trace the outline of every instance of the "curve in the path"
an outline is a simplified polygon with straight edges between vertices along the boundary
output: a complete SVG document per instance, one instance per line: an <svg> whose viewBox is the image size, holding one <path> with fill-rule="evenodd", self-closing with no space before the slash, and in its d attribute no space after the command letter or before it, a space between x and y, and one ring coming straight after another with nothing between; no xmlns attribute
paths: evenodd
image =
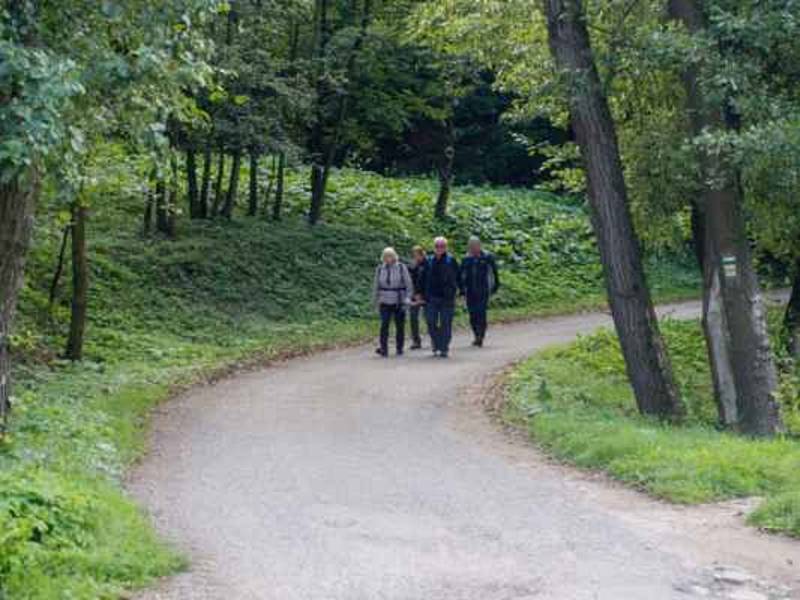
<svg viewBox="0 0 800 600"><path fill-rule="evenodd" d="M792 592L766 584L794 585L800 558L800 546L789 541L763 536L741 525L737 504L701 509L669 507L605 482L547 462L529 444L502 433L465 392L502 367L538 349L609 323L606 315L594 314L547 319L493 328L486 349L470 349L465 335L456 335L452 358L446 361L415 353L400 359L381 360L367 347L319 354L194 390L165 405L155 417L151 452L131 476L130 490L152 513L159 529L192 556L192 569L142 596L150 600L366 600L659 599L711 597L747 592L763 598L792 597ZM725 563L746 571L745 583L728 581L718 565ZM665 308L677 318L697 313L694 303Z"/></svg>

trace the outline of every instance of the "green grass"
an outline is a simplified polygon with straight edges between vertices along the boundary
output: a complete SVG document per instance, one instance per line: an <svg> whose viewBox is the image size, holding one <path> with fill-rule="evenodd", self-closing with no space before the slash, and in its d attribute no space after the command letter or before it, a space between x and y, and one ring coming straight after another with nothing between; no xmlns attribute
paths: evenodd
<svg viewBox="0 0 800 600"><path fill-rule="evenodd" d="M582 338L569 345L546 350L518 366L510 376L505 417L528 428L533 438L551 454L581 467L605 471L615 478L655 496L679 503L704 503L739 497L758 496L766 500L750 518L753 525L800 536L800 441L790 435L774 440L757 440L718 431L700 324L695 321L667 321L662 325L688 412L687 423L677 426L658 423L638 416L630 387L626 382L621 354L615 337L607 329ZM783 407L789 427L796 427L799 407L795 375L789 368L784 372Z"/></svg>
<svg viewBox="0 0 800 600"><path fill-rule="evenodd" d="M119 189L136 189L136 181L116 182L96 198L89 230L92 281L85 361L73 365L57 358L65 338L69 312L68 292L63 281L54 309L47 307L47 292L59 242L60 207L49 201L41 210L13 341L16 388L11 434L0 450L0 599L113 598L123 589L137 588L185 563L154 536L146 520L121 491L122 475L142 451L149 410L179 388L246 365L335 345L363 341L375 332L369 297L372 272L382 248L391 243L403 252L443 231L451 237L458 253L470 233L480 234L502 262L504 286L496 302L495 318L511 318L592 308L603 303L600 272L585 212L548 195L504 189L457 188L450 217L442 226L430 217L435 185L425 180L391 180L347 170L333 175L325 223L311 230L300 217L308 198L304 174L290 174L286 218L281 224L238 216L233 223L181 221L177 241L140 238L141 198L123 196ZM691 262L668 257L650 257L648 263L656 293L663 300L695 294L698 282Z"/></svg>

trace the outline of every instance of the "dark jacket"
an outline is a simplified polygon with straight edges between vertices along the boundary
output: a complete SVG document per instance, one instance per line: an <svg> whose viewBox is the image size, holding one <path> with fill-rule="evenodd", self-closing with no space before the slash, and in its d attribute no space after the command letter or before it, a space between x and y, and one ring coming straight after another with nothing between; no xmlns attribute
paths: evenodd
<svg viewBox="0 0 800 600"><path fill-rule="evenodd" d="M427 260L425 260L421 263L417 263L414 259L407 265L413 284L413 294L425 296L425 271L427 264Z"/></svg>
<svg viewBox="0 0 800 600"><path fill-rule="evenodd" d="M429 301L433 299L455 304L455 299L460 289L460 279L458 262L452 255L447 254L438 259L434 254L428 258L424 273L424 298Z"/></svg>
<svg viewBox="0 0 800 600"><path fill-rule="evenodd" d="M500 286L499 274L494 256L490 253L482 251L479 256L468 255L463 260L460 272L460 287L466 297L468 306L476 308L484 308L488 303L490 296L497 292Z"/></svg>

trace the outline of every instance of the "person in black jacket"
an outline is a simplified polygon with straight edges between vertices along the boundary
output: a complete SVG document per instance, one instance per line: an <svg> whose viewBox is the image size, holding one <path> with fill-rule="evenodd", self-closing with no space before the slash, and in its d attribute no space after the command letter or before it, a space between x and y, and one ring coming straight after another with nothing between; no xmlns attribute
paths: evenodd
<svg viewBox="0 0 800 600"><path fill-rule="evenodd" d="M500 282L496 262L493 255L482 250L480 239L474 236L469 239L468 253L462 262L460 274L460 287L466 297L467 308L470 316L470 322L474 337L473 345L479 347L483 346L488 324L487 312L490 297L499 290Z"/></svg>
<svg viewBox="0 0 800 600"><path fill-rule="evenodd" d="M452 323L455 312L456 297L459 291L459 268L457 260L447 251L448 242L444 237L438 237L434 242L434 254L427 259L424 281L427 323L432 342L433 353L444 358L448 358L450 342L452 337Z"/></svg>
<svg viewBox="0 0 800 600"><path fill-rule="evenodd" d="M412 260L408 267L414 288L409 312L410 316L411 333L412 341L411 349L416 350L422 348L422 340L420 332L420 313L424 306L424 300L425 268L427 264L427 257L424 247L417 245L412 250Z"/></svg>

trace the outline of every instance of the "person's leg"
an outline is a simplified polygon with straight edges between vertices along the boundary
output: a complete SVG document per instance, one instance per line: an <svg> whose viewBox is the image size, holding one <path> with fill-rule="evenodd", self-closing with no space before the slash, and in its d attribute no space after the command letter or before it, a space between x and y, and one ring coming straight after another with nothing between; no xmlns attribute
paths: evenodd
<svg viewBox="0 0 800 600"><path fill-rule="evenodd" d="M479 311L475 310L473 307L469 306L468 308L469 314L470 326L474 336L474 340L473 344L476 345L480 339L480 318Z"/></svg>
<svg viewBox="0 0 800 600"><path fill-rule="evenodd" d="M437 322L438 316L438 303L431 299L426 306L426 313L428 330L431 340L433 352L439 352L439 334Z"/></svg>
<svg viewBox="0 0 800 600"><path fill-rule="evenodd" d="M406 310L404 306L398 305L396 309L395 316L396 340L397 355L402 355L404 351L405 339L405 330Z"/></svg>
<svg viewBox="0 0 800 600"><path fill-rule="evenodd" d="M390 322L392 313L391 306L381 304L380 309L381 324L380 331L380 338L379 353L385 357L388 353L388 342Z"/></svg>
<svg viewBox="0 0 800 600"><path fill-rule="evenodd" d="M481 345L483 344L488 328L488 309L485 307L483 307L479 314L480 314L479 328L480 330L479 340Z"/></svg>
<svg viewBox="0 0 800 600"><path fill-rule="evenodd" d="M449 348L452 336L452 324L455 312L455 308L452 306L441 307L440 351L445 358L449 352Z"/></svg>
<svg viewBox="0 0 800 600"><path fill-rule="evenodd" d="M418 304L409 308L410 316L410 325L412 341L411 349L416 349L421 348L422 342L420 332L420 312L421 308Z"/></svg>

